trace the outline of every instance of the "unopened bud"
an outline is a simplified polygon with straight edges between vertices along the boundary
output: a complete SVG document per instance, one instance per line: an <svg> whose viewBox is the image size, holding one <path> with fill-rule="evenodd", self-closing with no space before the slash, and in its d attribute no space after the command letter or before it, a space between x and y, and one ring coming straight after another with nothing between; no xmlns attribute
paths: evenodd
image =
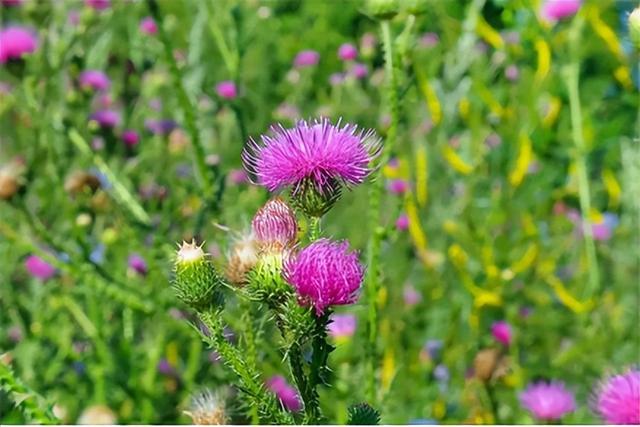
<svg viewBox="0 0 640 427"><path fill-rule="evenodd" d="M335 203L341 197L341 184L335 181L328 182L322 189L318 188L312 180L303 180L300 185L292 190L291 199L295 206L304 212L307 216L314 217L320 217L327 213Z"/></svg>
<svg viewBox="0 0 640 427"><path fill-rule="evenodd" d="M399 4L398 0L366 0L366 9L367 13L378 19L388 20L394 17L398 12L399 8Z"/></svg>
<svg viewBox="0 0 640 427"><path fill-rule="evenodd" d="M286 202L279 198L275 198L267 202L263 207L259 209L252 221L252 228L261 252L280 252L285 249L294 245L297 237L297 223L295 215L293 211Z"/></svg>
<svg viewBox="0 0 640 427"><path fill-rule="evenodd" d="M227 417L223 398L219 395L215 394L208 390L205 390L193 397L188 411L184 411L192 420L194 425L222 425L227 424Z"/></svg>
<svg viewBox="0 0 640 427"><path fill-rule="evenodd" d="M222 279L215 270L212 264L200 246L196 245L193 241L191 243L183 242L177 253L175 264L175 278L173 283L173 287L178 298L185 303L197 309L205 309L222 303L222 296L219 289L222 284Z"/></svg>
<svg viewBox="0 0 640 427"><path fill-rule="evenodd" d="M244 286L247 282L247 275L255 266L258 261L258 249L256 241L252 238L246 238L237 242L233 247L225 272L227 279L232 283L239 286Z"/></svg>

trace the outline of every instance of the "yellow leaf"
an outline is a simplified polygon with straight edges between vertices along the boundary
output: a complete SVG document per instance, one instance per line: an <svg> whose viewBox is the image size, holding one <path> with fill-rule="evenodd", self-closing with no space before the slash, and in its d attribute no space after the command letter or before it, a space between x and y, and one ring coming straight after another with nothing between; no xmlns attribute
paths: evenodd
<svg viewBox="0 0 640 427"><path fill-rule="evenodd" d="M597 35L602 38L610 51L620 60L624 60L624 54L619 40L616 35L615 31L611 29L606 22L603 21L600 16L600 10L595 6L590 6L586 8L587 18Z"/></svg>
<svg viewBox="0 0 640 427"><path fill-rule="evenodd" d="M409 222L409 232L415 246L420 253L427 250L427 238L421 226L416 206L413 200L412 194L408 191L405 201L405 209Z"/></svg>
<svg viewBox="0 0 640 427"><path fill-rule="evenodd" d="M629 67L625 66L626 65L621 65L614 70L614 76L621 84L625 89L629 90L633 88L633 85L630 73Z"/></svg>
<svg viewBox="0 0 640 427"><path fill-rule="evenodd" d="M381 375L381 383L383 389L388 390L395 373L395 359L393 353L392 347L388 346L383 358L382 370Z"/></svg>
<svg viewBox="0 0 640 427"><path fill-rule="evenodd" d="M534 78L536 82L540 83L545 79L549 72L551 64L551 54L549 46L547 42L543 39L539 38L535 43L535 47L537 54L537 66Z"/></svg>
<svg viewBox="0 0 640 427"><path fill-rule="evenodd" d="M482 16L479 16L477 20L476 29L477 34L493 47L496 49L500 49L504 47L504 42L499 32L497 31L486 22Z"/></svg>
<svg viewBox="0 0 640 427"><path fill-rule="evenodd" d="M614 173L609 169L604 169L602 175L603 182L608 195L609 201L609 207L613 209L619 206L621 194L621 188L616 178Z"/></svg>
<svg viewBox="0 0 640 427"><path fill-rule="evenodd" d="M469 100L465 97L464 97L459 101L458 108L459 112L462 119L467 119L469 115L470 109L470 104Z"/></svg>
<svg viewBox="0 0 640 427"><path fill-rule="evenodd" d="M448 255L451 261L455 267L461 270L464 269L468 261L468 256L462 247L456 243L455 243L448 247Z"/></svg>
<svg viewBox="0 0 640 427"><path fill-rule="evenodd" d="M531 141L526 133L522 132L521 131L519 139L519 152L514 169L511 172L509 176L509 182L514 188L519 186L522 182L526 173L527 173L529 165L532 159L532 146Z"/></svg>
<svg viewBox="0 0 640 427"><path fill-rule="evenodd" d="M552 96L549 102L548 108L546 113L543 118L542 121L543 126L548 128L554 124L557 118L561 108L561 102L558 97Z"/></svg>
<svg viewBox="0 0 640 427"><path fill-rule="evenodd" d="M416 154L416 196L418 204L422 207L426 205L428 198L428 154L425 146L422 144L418 146Z"/></svg>
<svg viewBox="0 0 640 427"><path fill-rule="evenodd" d="M516 274L524 272L532 266L538 254L538 247L535 243L531 243L527 248L525 252L519 260L512 265L511 270Z"/></svg>
<svg viewBox="0 0 640 427"><path fill-rule="evenodd" d="M434 125L439 124L442 118L442 113L441 106L436 93L433 87L422 70L417 67L415 67L416 76L419 88L424 97Z"/></svg>
<svg viewBox="0 0 640 427"><path fill-rule="evenodd" d="M594 303L591 299L585 302L582 302L578 300L567 290L562 282L558 278L553 275L551 275L546 278L547 283L551 286L561 303L571 310L575 313L580 314L589 311L594 307Z"/></svg>
<svg viewBox="0 0 640 427"><path fill-rule="evenodd" d="M449 145L445 145L442 151L443 156L452 168L458 172L466 175L470 174L473 170L473 166L464 161Z"/></svg>

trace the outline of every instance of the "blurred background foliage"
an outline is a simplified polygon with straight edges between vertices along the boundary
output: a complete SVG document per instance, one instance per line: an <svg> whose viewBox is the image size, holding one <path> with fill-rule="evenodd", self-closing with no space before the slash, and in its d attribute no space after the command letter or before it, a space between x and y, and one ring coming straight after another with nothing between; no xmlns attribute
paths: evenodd
<svg viewBox="0 0 640 427"><path fill-rule="evenodd" d="M184 423L189 396L203 387L224 388L234 379L192 329L168 286L175 242L198 237L222 269L233 241L247 231L252 215L268 197L265 191L240 179L242 140L265 133L270 124L323 115L376 129L384 138L390 118L384 95L383 54L379 41L363 47L363 34L379 38L377 25L359 1L271 0L159 1L162 31L154 37L139 31L140 20L150 14L146 1L113 1L110 8L99 12L78 1L25 1L21 7L1 7L2 25L22 24L38 31L39 49L20 63L4 64L0 72L0 165L18 161L25 168L21 193L0 205L0 355L26 386L41 395L63 421L73 423L90 405L107 405L120 423ZM385 180L403 179L410 184L405 194L386 193L384 203L383 286L377 300L380 313L378 407L386 424L420 420L481 423L495 421L487 408L492 393L502 422L531 422L517 401L517 394L531 379L562 379L576 392L580 407L565 423L596 422L586 403L599 376L640 361L638 265L640 155L638 135L638 58L627 37L626 14L634 6L631 1L586 0L579 13L580 102L594 225L610 214L617 219L608 238L595 241L600 279L596 290L587 286L590 269L579 228L568 213L579 211L578 180L565 68L571 62L570 33L576 25L569 19L552 25L541 20L534 0L429 1L420 15L399 14L393 21L401 100L401 120L393 165L383 165ZM345 422L349 405L363 400L364 305L339 310L360 316L357 334L341 341L331 357L332 385L322 390L323 409L332 421ZM368 205L367 185L346 193L325 220L326 233L364 251L369 235L363 224ZM515 332L500 374L487 385L473 376L474 359L479 350L496 346L489 330L495 320L508 320ZM200 186L193 166L190 131L179 85L196 111L196 124L217 189L213 199ZM344 42L356 43L369 75L360 79L348 74L340 84L330 84L330 76L349 68L335 53ZM104 70L112 81L108 93L95 95L79 89L76 79L86 69ZM260 362L266 374L284 374L277 347L268 332L259 338ZM29 275L23 263L31 253L44 258L59 271L46 283ZM80 170L100 177L97 191L70 190L69 177ZM88 117L104 107L119 111L122 123L114 129L101 128ZM26 421L5 395L0 393L0 422L9 424ZM306 48L321 53L316 67L294 68L293 57ZM216 95L215 84L235 79L239 97L229 102ZM149 132L148 120L175 120L175 131ZM130 149L120 142L122 129L140 132L141 143ZM232 423L247 421L231 391L228 398ZM134 253L145 259L146 273L136 272L127 259ZM240 315L228 318L232 329L242 330ZM408 217L408 229L393 225L401 214ZM426 342L441 341L440 352L426 350Z"/></svg>

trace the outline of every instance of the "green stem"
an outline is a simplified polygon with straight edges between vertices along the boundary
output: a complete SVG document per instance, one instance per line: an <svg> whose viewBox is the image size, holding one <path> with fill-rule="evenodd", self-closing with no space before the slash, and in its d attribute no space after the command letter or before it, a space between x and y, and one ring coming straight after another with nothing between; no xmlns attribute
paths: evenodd
<svg viewBox="0 0 640 427"><path fill-rule="evenodd" d="M199 317L209 330L210 335L202 334L204 340L212 346L221 356L225 364L234 371L239 378L241 387L251 402L252 406L256 407L260 418L261 423L292 424L291 415L283 413L278 404L274 395L266 391L264 385L258 381L260 377L255 366L247 361L241 354L238 349L231 344L224 336L224 329L221 317L221 313L217 311L199 313Z"/></svg>
<svg viewBox="0 0 640 427"><path fill-rule="evenodd" d="M376 367L378 363L378 358L376 346L377 342L377 296L380 283L380 267L381 247L384 230L380 225L381 219L381 200L384 188L383 183L382 166L376 172L369 198L370 202L369 210L370 220L369 229L370 235L368 247L367 263L368 267L365 285L365 292L367 297L368 315L367 323L368 337L366 344L366 399L375 406L377 385L376 376ZM399 116L399 104L394 62L393 41L389 21L384 20L380 23L384 49L385 69L387 80L386 94L391 116L391 122L381 156L380 165L384 166L388 161L393 151L397 135Z"/></svg>
<svg viewBox="0 0 640 427"><path fill-rule="evenodd" d="M288 357L294 380L299 391L304 404L305 416L305 420L307 424L317 424L320 418L318 403L319 398L316 390L311 385L306 376L303 368L304 364L301 348L299 344L295 343L289 348Z"/></svg>
<svg viewBox="0 0 640 427"><path fill-rule="evenodd" d="M9 366L0 361L0 390L4 391L8 397L20 411L28 420L37 424L59 424L59 420L54 416L42 397L26 387L15 375Z"/></svg>
<svg viewBox="0 0 640 427"><path fill-rule="evenodd" d="M590 218L591 208L590 185L587 166L587 149L584 138L582 126L582 118L579 91L579 78L580 66L577 54L577 43L579 43L579 31L582 23L576 21L572 30L571 45L572 61L564 70L563 76L568 89L572 132L572 136L575 146L575 160L578 182L579 198L582 220L582 232L585 242L589 276L587 284L583 291L583 297L588 299L599 289L599 273L595 242L594 241Z"/></svg>
<svg viewBox="0 0 640 427"><path fill-rule="evenodd" d="M321 217L309 217L309 242L313 242L319 239L321 234Z"/></svg>
<svg viewBox="0 0 640 427"><path fill-rule="evenodd" d="M199 183L204 193L205 200L207 200L214 191L213 181L209 173L206 163L205 154L205 150L201 140L199 130L197 124L197 112L185 88L182 76L173 53L171 41L162 24L162 18L157 0L147 0L147 5L150 12L154 19L159 23L158 28L158 34L163 46L165 55L165 59L169 65L171 74L174 81L174 88L177 94L178 100L184 114L185 126L191 137L191 144L194 150L194 161Z"/></svg>
<svg viewBox="0 0 640 427"><path fill-rule="evenodd" d="M497 403L494 392L493 386L486 382L484 385L487 396L489 402L490 408L493 418L492 422L495 424L500 424L500 422L497 407Z"/></svg>

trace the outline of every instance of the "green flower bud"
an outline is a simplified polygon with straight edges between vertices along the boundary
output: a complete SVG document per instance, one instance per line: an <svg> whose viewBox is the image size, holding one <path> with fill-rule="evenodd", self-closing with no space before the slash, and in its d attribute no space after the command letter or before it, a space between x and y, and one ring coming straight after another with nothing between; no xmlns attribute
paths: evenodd
<svg viewBox="0 0 640 427"><path fill-rule="evenodd" d="M202 249L192 241L191 243L183 242L177 253L175 264L175 278L173 283L173 287L178 298L189 306L200 310L223 304L220 288L223 283L223 279L218 274Z"/></svg>
<svg viewBox="0 0 640 427"><path fill-rule="evenodd" d="M366 0L366 13L378 19L391 19L398 13L399 9L399 0Z"/></svg>
<svg viewBox="0 0 640 427"><path fill-rule="evenodd" d="M307 216L314 217L320 217L329 211L341 195L341 185L337 181L327 182L321 189L316 186L312 180L306 179L297 187L292 190L291 199L293 205L304 212Z"/></svg>
<svg viewBox="0 0 640 427"><path fill-rule="evenodd" d="M640 7L636 7L630 14L628 19L629 27L629 31L630 37L636 49L640 49Z"/></svg>
<svg viewBox="0 0 640 427"><path fill-rule="evenodd" d="M271 306L277 306L287 299L288 295L292 293L292 288L284 280L282 276L282 271L284 256L283 252L270 252L262 255L255 267L250 273L248 290L253 298L264 302Z"/></svg>

